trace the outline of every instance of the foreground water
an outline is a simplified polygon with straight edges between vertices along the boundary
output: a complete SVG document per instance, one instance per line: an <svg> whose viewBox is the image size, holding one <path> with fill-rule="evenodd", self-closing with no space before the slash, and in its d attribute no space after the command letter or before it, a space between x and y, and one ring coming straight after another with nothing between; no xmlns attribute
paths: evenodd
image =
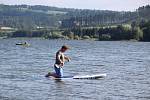
<svg viewBox="0 0 150 100"><path fill-rule="evenodd" d="M0 40L0 100L150 100L150 43L138 42L128 42L122 41L116 42L84 41L76 41L54 40L28 39L7 39L5 40ZM95 80L68 80L56 81L49 78L45 78L44 75L49 71L53 71L53 65L55 58L55 53L59 48L62 44L68 44L73 48L65 54L69 55L73 60L65 65L64 70L65 75L69 75L103 73L107 73L107 77L105 79ZM29 47L15 46L15 44L21 41L28 41L32 45Z"/></svg>

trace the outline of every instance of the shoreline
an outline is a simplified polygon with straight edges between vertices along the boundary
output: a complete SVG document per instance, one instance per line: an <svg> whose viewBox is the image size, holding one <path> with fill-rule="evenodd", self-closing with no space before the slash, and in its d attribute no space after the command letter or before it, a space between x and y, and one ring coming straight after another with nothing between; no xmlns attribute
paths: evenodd
<svg viewBox="0 0 150 100"><path fill-rule="evenodd" d="M131 42L150 42L150 41L139 41L134 39L128 40L99 40L94 38L88 39L65 39L59 38L57 39L53 38L55 39L50 38L52 39L48 39L41 37L10 37L6 38L0 37L0 40L7 39L21 39L19 40L24 39L36 39L49 40L65 40L72 41L70 40L83 41L111 41L109 42L114 41L118 41Z"/></svg>

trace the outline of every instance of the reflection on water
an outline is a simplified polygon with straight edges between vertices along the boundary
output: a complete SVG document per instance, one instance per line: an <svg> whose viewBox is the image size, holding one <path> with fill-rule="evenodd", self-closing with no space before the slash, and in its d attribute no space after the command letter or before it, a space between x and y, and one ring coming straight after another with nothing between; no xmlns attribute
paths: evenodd
<svg viewBox="0 0 150 100"><path fill-rule="evenodd" d="M150 43L142 42L126 42L120 41L116 42L84 41L76 41L54 40L30 39L7 39L5 40L0 40L0 100L63 100L118 100L149 100L150 98L150 61ZM53 65L55 57L55 52L64 44L68 44L73 48L65 54L71 56L72 60L71 62L65 64L64 73L66 76L71 75L84 74L103 73L107 73L107 77L105 79L97 80L72 80L74 79L66 80L56 81L52 79L43 77L49 71L53 71ZM23 41L28 41L31 45L30 47L16 46L15 44Z"/></svg>

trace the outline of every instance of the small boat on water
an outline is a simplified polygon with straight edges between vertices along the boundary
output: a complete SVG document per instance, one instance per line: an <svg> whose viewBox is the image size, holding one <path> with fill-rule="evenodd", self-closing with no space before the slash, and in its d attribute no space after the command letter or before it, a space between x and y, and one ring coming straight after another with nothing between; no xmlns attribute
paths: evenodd
<svg viewBox="0 0 150 100"><path fill-rule="evenodd" d="M16 45L25 46L30 46L30 44L26 42L22 43L16 43Z"/></svg>
<svg viewBox="0 0 150 100"><path fill-rule="evenodd" d="M7 39L9 37L6 36L2 36L4 37L0 37L0 39Z"/></svg>

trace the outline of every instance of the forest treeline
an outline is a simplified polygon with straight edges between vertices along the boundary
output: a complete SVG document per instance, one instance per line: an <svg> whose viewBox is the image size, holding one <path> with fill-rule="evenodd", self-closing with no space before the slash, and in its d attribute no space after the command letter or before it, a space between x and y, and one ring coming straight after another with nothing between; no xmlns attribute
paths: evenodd
<svg viewBox="0 0 150 100"><path fill-rule="evenodd" d="M77 10L76 12L70 13L69 14L70 17L66 19L65 18L62 22L62 27L70 28L80 26L84 27L93 26L98 27L96 26L113 25L124 24L126 23L139 22L143 20L150 20L150 7L148 4L147 6L139 7L136 11L132 12L128 11L124 12L126 11L116 12L118 11L108 11L106 10L102 11L98 11L94 10L96 11L86 10Z"/></svg>
<svg viewBox="0 0 150 100"><path fill-rule="evenodd" d="M145 20L149 20L150 18L150 7L149 5L138 8L137 10L133 12L127 11L118 11L98 10L91 10L73 9L61 8L44 6L36 5L37 6L21 5L5 5L1 4L0 7L0 26L4 26L17 28L21 30L30 30L35 29L38 27L37 26L49 28L50 27L55 27L70 28L80 26L86 27L97 26L109 25L120 24L129 23L133 21Z"/></svg>
<svg viewBox="0 0 150 100"><path fill-rule="evenodd" d="M37 6L21 5L6 5L0 4L0 27L10 27L15 29L17 30L10 32L12 33L3 31L0 28L0 36L17 37L42 37L51 39L52 38L76 39L86 39L107 40L132 40L132 39L140 41L150 41L150 35L149 37L150 29L150 7L149 5L141 7L140 7L135 11L132 12L128 11L120 11L98 10L90 10L62 8L53 7L36 5Z"/></svg>
<svg viewBox="0 0 150 100"><path fill-rule="evenodd" d="M124 40L128 40L145 41L150 41L150 21L146 22L144 22L138 23L134 22L130 25L132 26L126 25L121 25L105 27L93 27L89 28L83 27L79 27L61 30L49 30L31 31L18 31L14 32L11 34L8 35L11 37L42 37L48 39L60 39L58 38L65 39L74 39L78 40L83 39L91 39L103 41L111 41Z"/></svg>
<svg viewBox="0 0 150 100"><path fill-rule="evenodd" d="M119 25L111 27L107 27L91 28L73 28L69 30L63 32L62 34L65 36L67 36L73 39L79 39L77 38L81 39L79 38L85 39L89 39L94 38L94 39L103 41L104 40L110 40L114 41L119 40L129 40L146 41L150 41L150 21L144 22L143 21L139 23L134 22L130 25L132 26L124 25Z"/></svg>

